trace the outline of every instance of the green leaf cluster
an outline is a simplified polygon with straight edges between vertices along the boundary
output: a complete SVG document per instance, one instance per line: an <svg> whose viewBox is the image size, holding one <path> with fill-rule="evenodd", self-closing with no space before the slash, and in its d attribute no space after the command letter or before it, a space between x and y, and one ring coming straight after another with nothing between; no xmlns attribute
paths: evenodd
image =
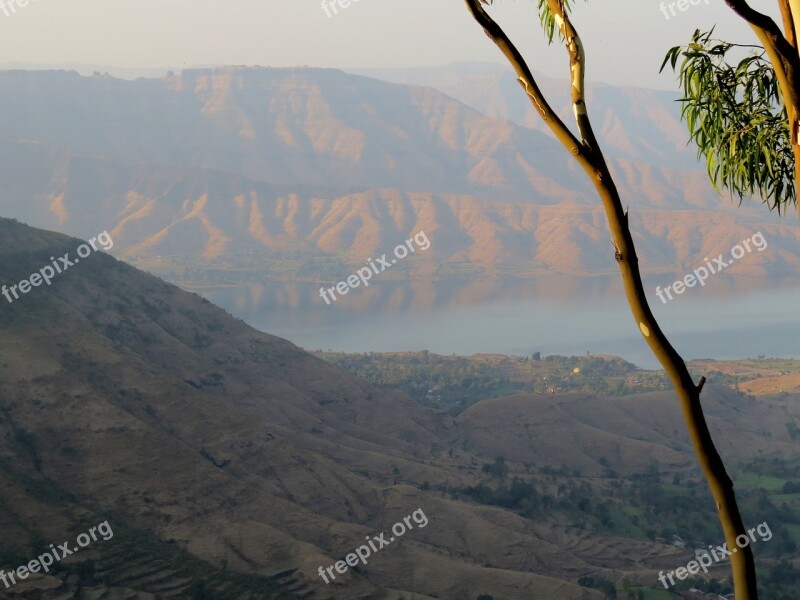
<svg viewBox="0 0 800 600"><path fill-rule="evenodd" d="M661 72L669 62L678 77L683 92L681 116L688 126L690 138L698 147L698 158L705 157L709 176L716 190L725 188L741 202L745 196L760 196L769 207L780 212L796 202L795 193L794 162L787 116L775 72L763 49L757 46L744 46L713 39L713 28L707 32L695 31L689 45L670 48L662 64ZM740 54L743 48L751 49L736 62L732 62L732 55Z"/></svg>

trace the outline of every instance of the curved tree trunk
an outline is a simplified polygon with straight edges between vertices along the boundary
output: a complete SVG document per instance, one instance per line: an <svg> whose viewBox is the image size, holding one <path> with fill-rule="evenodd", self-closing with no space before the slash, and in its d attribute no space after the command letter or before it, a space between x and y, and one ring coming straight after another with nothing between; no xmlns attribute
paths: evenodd
<svg viewBox="0 0 800 600"><path fill-rule="evenodd" d="M592 129L585 103L583 74L585 62L582 43L565 10L562 0L546 0L569 52L573 109L580 138L576 138L554 112L541 92L525 61L505 33L481 6L482 0L465 0L473 17L504 54L516 71L518 79L536 109L559 140L586 172L602 201L610 228L617 262L621 273L627 300L634 318L646 342L669 376L679 400L692 444L716 504L719 517L730 552L736 600L757 600L756 577L753 555L750 546L736 550L736 537L747 534L738 509L732 482L711 437L700 402L700 395L705 378L695 385L684 361L672 346L660 328L647 302L633 240L628 225L628 215L623 209L620 197Z"/></svg>

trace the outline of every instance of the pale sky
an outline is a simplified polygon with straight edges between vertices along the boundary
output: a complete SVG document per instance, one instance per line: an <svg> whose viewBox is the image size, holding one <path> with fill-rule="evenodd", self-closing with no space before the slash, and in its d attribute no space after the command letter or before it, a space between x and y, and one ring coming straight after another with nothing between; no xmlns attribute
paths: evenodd
<svg viewBox="0 0 800 600"><path fill-rule="evenodd" d="M0 10L0 63L20 62L41 64L80 63L124 67L181 68L185 66L235 64L271 66L310 65L320 67L359 68L439 66L454 62L473 61L502 62L502 57L470 17L463 0L352 0L350 5L327 17L320 0L30 0L24 8L15 4L21 0L0 0L0 4L15 6L15 13L7 16ZM706 0L666 18L659 9L661 2L654 0L578 0L573 18L587 48L589 80L674 90L673 76L656 73L667 48L686 42L695 28L706 28L717 22L719 36L752 44L756 37L721 0ZM490 10L529 58L533 69L555 76L566 76L566 58L562 47L545 49L535 10L535 0L498 0ZM751 0L753 7L777 16L776 0Z"/></svg>

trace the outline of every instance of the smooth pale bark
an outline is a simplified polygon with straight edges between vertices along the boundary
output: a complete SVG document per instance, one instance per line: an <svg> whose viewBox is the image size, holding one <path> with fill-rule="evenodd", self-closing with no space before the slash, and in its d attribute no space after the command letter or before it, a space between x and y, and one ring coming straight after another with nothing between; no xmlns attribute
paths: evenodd
<svg viewBox="0 0 800 600"><path fill-rule="evenodd" d="M700 395L705 378L695 385L683 360L672 346L660 328L646 299L634 244L619 194L592 128L585 101L584 74L585 58L582 44L561 0L546 0L563 37L570 60L571 85L573 110L580 137L576 137L556 115L543 95L524 59L504 32L484 10L480 0L465 0L473 17L504 54L517 73L518 79L539 114L565 148L570 152L592 182L602 202L612 235L615 257L620 269L626 296L633 316L646 342L667 373L675 389L693 447L716 504L721 525L729 548L736 548L736 536L747 534L738 509L732 483L711 437L700 402ZM756 575L752 551L749 546L731 554L731 562L736 600L757 600Z"/></svg>
<svg viewBox="0 0 800 600"><path fill-rule="evenodd" d="M793 27L789 28L785 28L785 35L792 45L796 47L797 33L797 25L798 27L797 19L800 18L800 0L787 0L791 11L789 11L792 16ZM783 4L783 1L778 3Z"/></svg>
<svg viewBox="0 0 800 600"><path fill-rule="evenodd" d="M800 55L797 44L798 34L797 30L800 25L800 0L788 0L790 9L788 15L784 16L784 31L788 44L792 47L795 61L800 65ZM792 139L795 163L795 190L800 189L800 134L800 116L800 104L793 104L793 112L794 120L789 116L790 127L794 127ZM794 87L794 96L795 102L800 102L800 74L798 74L792 83ZM782 7L782 13L786 11L783 8L784 0L778 0ZM800 217L800 203L797 203L798 214Z"/></svg>

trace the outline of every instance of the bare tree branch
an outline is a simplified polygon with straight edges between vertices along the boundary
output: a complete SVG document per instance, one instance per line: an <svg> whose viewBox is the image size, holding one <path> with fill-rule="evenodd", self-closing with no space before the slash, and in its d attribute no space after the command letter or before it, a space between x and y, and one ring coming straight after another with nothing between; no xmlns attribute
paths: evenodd
<svg viewBox="0 0 800 600"><path fill-rule="evenodd" d="M487 36L494 42L507 58L517 73L518 79L537 111L562 144L574 155L580 159L585 160L582 145L560 118L555 113L545 98L529 68L520 53L502 29L488 14L481 5L480 0L473 1L467 3L474 18L483 28Z"/></svg>
<svg viewBox="0 0 800 600"><path fill-rule="evenodd" d="M574 115L583 143L590 148L594 149L598 147L597 141L593 132L589 118L586 103L584 73L585 58L584 47L576 30L572 25L568 15L561 2L546 0L564 40L570 61L572 105Z"/></svg>
<svg viewBox="0 0 800 600"><path fill-rule="evenodd" d="M628 304L646 342L669 376L679 400L690 438L714 499L727 543L733 548L737 547L736 537L746 533L737 505L732 483L712 439L700 402L700 395L705 379L695 385L684 361L669 342L653 315L646 298L633 240L618 191L592 129L585 103L584 75L585 57L580 39L565 10L563 0L546 0L564 38L570 58L570 64L573 108L582 140L578 141L558 118L550 118L553 113L535 82L525 61L502 30L481 7L481 0L465 0L470 13L503 52L522 80L534 105L566 149L570 151L589 177L602 201L611 232L616 260L620 269ZM749 546L731 555L736 600L757 600L756 577L752 551Z"/></svg>

